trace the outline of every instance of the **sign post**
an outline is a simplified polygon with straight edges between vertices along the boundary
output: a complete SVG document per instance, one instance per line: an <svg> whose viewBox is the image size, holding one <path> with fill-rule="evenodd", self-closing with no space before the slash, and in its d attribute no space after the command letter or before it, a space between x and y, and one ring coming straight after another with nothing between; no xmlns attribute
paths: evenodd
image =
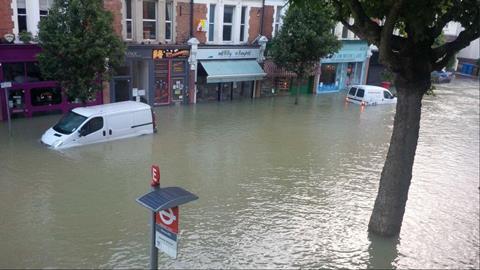
<svg viewBox="0 0 480 270"><path fill-rule="evenodd" d="M156 212L152 212L151 225L151 245L150 268L155 270L158 269L158 251L155 243L156 221ZM152 178L151 183L152 191L156 191L160 189L160 171L159 166L153 165L152 164L151 169Z"/></svg>
<svg viewBox="0 0 480 270"><path fill-rule="evenodd" d="M5 93L5 99L7 116L8 124L9 135L11 136L11 122L10 111L8 95L8 87L9 89L12 85L12 83L10 82L3 82L0 84L0 88L3 88Z"/></svg>
<svg viewBox="0 0 480 270"><path fill-rule="evenodd" d="M179 210L178 206L189 202L198 199L197 196L179 187L174 187L160 188L160 170L158 166L152 165L151 169L152 177L151 183L152 191L138 198L137 202L152 211L151 222L151 248L150 269L158 269L158 249L175 259L177 256L177 241L179 214Z"/></svg>

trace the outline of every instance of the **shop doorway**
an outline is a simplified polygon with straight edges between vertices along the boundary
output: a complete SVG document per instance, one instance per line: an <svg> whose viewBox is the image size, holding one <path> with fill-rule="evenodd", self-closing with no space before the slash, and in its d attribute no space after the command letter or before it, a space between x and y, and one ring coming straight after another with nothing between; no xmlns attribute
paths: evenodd
<svg viewBox="0 0 480 270"><path fill-rule="evenodd" d="M136 96L132 96L133 99L149 104L149 81L150 83L149 76L149 61L145 60L133 60L132 63L132 93Z"/></svg>
<svg viewBox="0 0 480 270"><path fill-rule="evenodd" d="M130 83L130 79L114 79L114 88L112 100L114 102L126 101L131 100L131 93L130 89L131 89Z"/></svg>

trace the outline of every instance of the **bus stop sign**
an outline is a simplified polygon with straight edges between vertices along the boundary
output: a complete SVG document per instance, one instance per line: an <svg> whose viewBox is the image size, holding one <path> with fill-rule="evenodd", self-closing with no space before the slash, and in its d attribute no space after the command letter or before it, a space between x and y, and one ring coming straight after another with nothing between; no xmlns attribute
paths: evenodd
<svg viewBox="0 0 480 270"><path fill-rule="evenodd" d="M156 224L157 224L163 227L169 231L175 234L178 234L179 230L179 207L177 206L175 207L164 210L160 210L160 211L156 213Z"/></svg>

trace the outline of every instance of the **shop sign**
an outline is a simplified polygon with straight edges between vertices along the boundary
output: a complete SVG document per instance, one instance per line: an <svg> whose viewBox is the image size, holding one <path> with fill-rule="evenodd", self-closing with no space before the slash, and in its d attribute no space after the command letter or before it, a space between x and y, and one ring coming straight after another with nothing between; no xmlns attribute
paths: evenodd
<svg viewBox="0 0 480 270"><path fill-rule="evenodd" d="M127 58L139 58L142 56L136 51L126 51L125 54Z"/></svg>
<svg viewBox="0 0 480 270"><path fill-rule="evenodd" d="M184 58L189 56L189 50L171 49L156 49L152 50L152 57L155 61L155 59L174 58Z"/></svg>
<svg viewBox="0 0 480 270"><path fill-rule="evenodd" d="M329 63L350 62L361 62L365 61L366 57L366 51L341 51L338 53L336 53L329 58L324 58L320 61L323 63Z"/></svg>
<svg viewBox="0 0 480 270"><path fill-rule="evenodd" d="M260 53L260 48L241 48L239 49L199 49L197 55L197 60L216 59L257 59Z"/></svg>

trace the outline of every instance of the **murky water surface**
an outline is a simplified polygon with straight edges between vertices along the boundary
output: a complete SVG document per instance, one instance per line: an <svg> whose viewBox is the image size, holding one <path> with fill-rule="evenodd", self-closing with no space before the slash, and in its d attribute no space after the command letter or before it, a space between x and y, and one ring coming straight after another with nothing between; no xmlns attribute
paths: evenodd
<svg viewBox="0 0 480 270"><path fill-rule="evenodd" d="M58 120L60 115L14 120L13 137L9 139L6 124L0 126L0 268L145 268L149 262L149 213L134 200L149 190L149 165L155 162L161 166L163 186L180 186L197 194L201 199L181 208L181 227L178 260L172 260L160 253L159 266L163 268L275 268L317 267L338 268L479 268L479 87L478 82L456 80L453 84L439 87L436 97L425 97L420 136L403 227L399 238L387 240L368 236L367 227L392 129L394 106L367 107L363 112L355 105L344 105L342 93L301 98L299 106L293 106L293 99L283 98L156 108L159 132L154 135L70 149L60 152L45 149L39 142L42 132Z"/></svg>

